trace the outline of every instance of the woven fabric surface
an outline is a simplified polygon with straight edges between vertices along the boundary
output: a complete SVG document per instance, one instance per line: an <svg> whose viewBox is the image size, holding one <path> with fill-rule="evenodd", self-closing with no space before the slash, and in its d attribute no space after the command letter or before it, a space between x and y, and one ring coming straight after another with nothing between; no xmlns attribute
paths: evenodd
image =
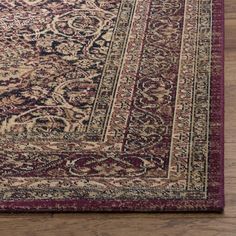
<svg viewBox="0 0 236 236"><path fill-rule="evenodd" d="M223 156L224 152L224 67L223 63L224 39L223 0L85 0L1 0L0 5L0 201L0 211L222 211L224 206Z"/></svg>

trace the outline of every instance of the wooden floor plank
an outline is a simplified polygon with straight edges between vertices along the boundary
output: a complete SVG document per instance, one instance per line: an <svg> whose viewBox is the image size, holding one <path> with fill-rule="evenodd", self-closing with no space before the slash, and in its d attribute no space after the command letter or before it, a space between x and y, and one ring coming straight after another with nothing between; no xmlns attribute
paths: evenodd
<svg viewBox="0 0 236 236"><path fill-rule="evenodd" d="M234 19L226 19L225 22L225 48L227 49L232 48L236 48L236 39L235 41L236 35L236 20Z"/></svg>
<svg viewBox="0 0 236 236"><path fill-rule="evenodd" d="M236 4L235 0L225 0L225 19L236 19Z"/></svg>
<svg viewBox="0 0 236 236"><path fill-rule="evenodd" d="M136 217L127 219L122 217L116 219L107 217L93 218L87 219L86 217L82 218L70 218L60 219L56 218L49 221L42 218L35 222L28 221L25 226L26 220L20 220L14 223L14 228L5 222L0 222L0 229L1 235L8 236L26 235L27 236L55 236L53 235L62 236L107 236L149 236L166 235L197 236L201 235L210 236L235 236L236 228L235 219L231 218L201 218L197 219L193 218L182 218L182 217L170 219L166 218L138 218Z"/></svg>
<svg viewBox="0 0 236 236"><path fill-rule="evenodd" d="M236 141L236 76L236 49L226 49L225 52L225 142L228 143L235 143ZM235 22L236 24L236 19Z"/></svg>

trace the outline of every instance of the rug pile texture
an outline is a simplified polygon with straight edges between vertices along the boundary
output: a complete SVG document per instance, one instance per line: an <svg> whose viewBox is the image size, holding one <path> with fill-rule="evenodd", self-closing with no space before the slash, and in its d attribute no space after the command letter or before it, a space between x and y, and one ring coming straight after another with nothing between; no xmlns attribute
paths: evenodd
<svg viewBox="0 0 236 236"><path fill-rule="evenodd" d="M224 94L223 73L223 0L47 0L1 0L0 5L0 211L220 211L224 208L223 177L223 100Z"/></svg>

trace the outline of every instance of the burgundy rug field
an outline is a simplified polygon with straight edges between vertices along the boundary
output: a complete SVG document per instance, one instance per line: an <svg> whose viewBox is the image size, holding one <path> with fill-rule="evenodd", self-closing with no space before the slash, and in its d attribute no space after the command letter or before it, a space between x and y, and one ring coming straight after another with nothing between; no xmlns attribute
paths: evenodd
<svg viewBox="0 0 236 236"><path fill-rule="evenodd" d="M224 207L224 126L224 57L224 5L222 0L50 0L1 0L0 5L0 211L163 211L222 211Z"/></svg>

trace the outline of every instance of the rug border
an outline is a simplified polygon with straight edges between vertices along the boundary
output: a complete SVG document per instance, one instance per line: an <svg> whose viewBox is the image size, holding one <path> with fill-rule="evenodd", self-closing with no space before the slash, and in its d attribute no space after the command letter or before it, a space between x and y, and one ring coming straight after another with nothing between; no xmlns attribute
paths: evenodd
<svg viewBox="0 0 236 236"><path fill-rule="evenodd" d="M103 211L112 212L172 212L185 211L194 212L192 211L222 212L225 204L224 193L224 105L224 39L224 0L213 0L214 4L216 4L216 12L213 12L215 19L216 28L220 26L220 31L215 31L218 35L220 39L219 44L213 46L220 46L220 52L217 52L217 56L220 57L221 63L219 66L221 70L221 78L220 85L221 83L220 102L220 136L219 145L221 150L220 157L220 182L219 180L220 188L219 199L193 200L145 200L147 201L139 200L45 200L9 201L0 203L0 211L3 212L79 212L99 212ZM219 176L213 174L211 178L215 179Z"/></svg>

